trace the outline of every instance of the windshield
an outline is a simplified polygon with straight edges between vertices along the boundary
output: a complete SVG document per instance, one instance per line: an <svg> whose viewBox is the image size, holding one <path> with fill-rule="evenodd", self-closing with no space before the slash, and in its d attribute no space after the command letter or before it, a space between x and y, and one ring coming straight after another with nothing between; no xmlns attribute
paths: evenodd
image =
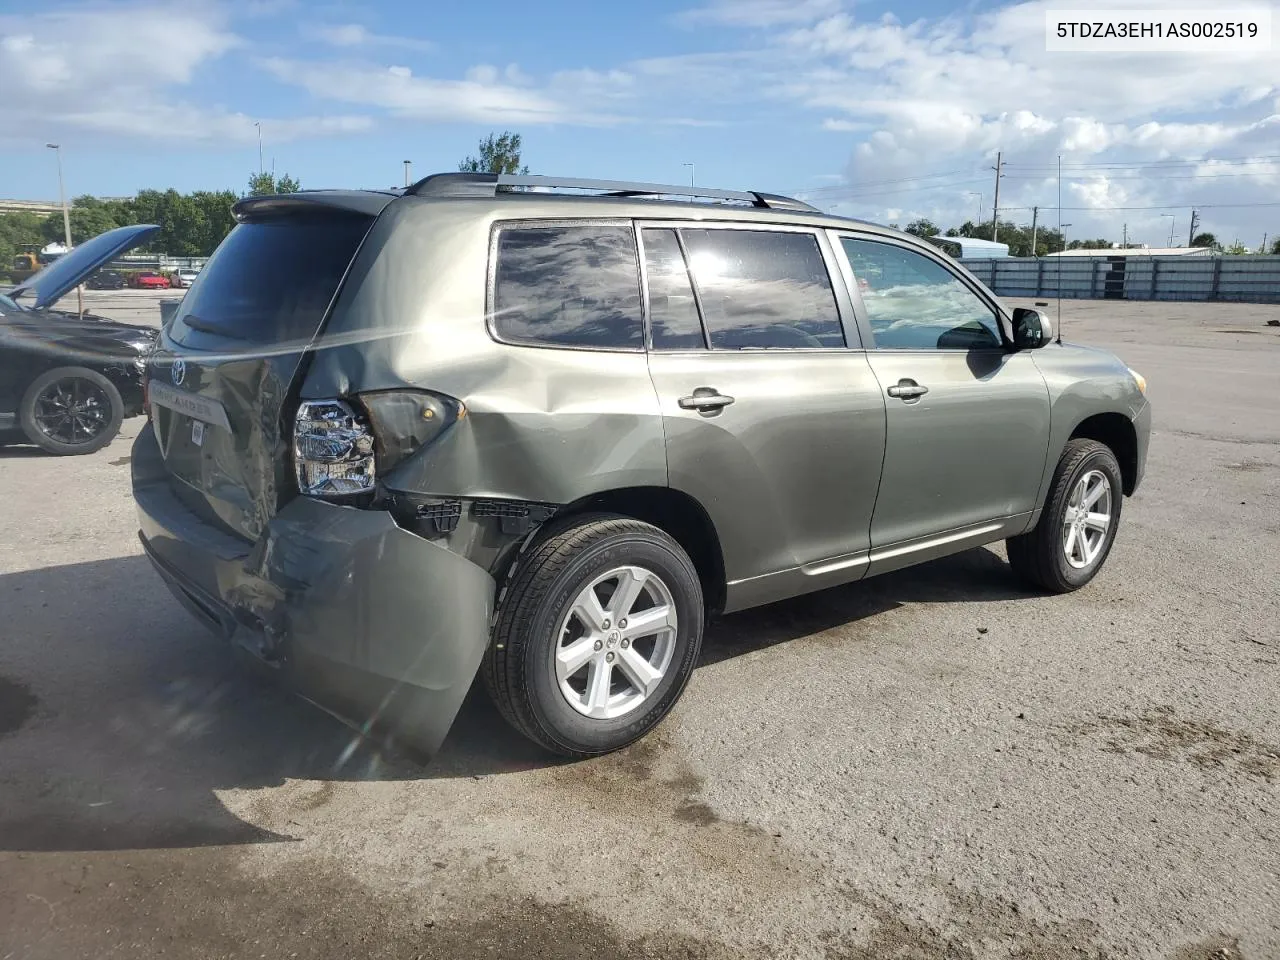
<svg viewBox="0 0 1280 960"><path fill-rule="evenodd" d="M174 324L173 336L181 342L187 329L261 343L275 343L309 338L317 328L345 272L373 219L347 214L328 214L237 225L201 271L184 299Z"/></svg>

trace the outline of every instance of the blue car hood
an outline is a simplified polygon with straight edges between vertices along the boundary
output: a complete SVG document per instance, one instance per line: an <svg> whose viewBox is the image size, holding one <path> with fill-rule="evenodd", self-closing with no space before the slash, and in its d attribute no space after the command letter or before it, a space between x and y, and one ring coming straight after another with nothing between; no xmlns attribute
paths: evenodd
<svg viewBox="0 0 1280 960"><path fill-rule="evenodd" d="M32 294L35 300L30 306L36 310L48 307L81 283L97 269L129 250L140 245L160 231L160 226L145 224L120 227L104 232L77 246L5 294L14 299L21 295Z"/></svg>

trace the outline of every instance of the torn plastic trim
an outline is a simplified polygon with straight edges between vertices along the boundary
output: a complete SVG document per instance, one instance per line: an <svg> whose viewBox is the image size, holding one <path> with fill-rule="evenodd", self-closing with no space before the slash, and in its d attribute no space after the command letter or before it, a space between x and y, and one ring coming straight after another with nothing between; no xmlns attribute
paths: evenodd
<svg viewBox="0 0 1280 960"><path fill-rule="evenodd" d="M396 490L386 490L375 505L390 510L400 524L424 535L453 533L463 517L479 522L490 521L505 537L522 537L549 520L562 509L562 505L551 503L490 498L475 498L436 496Z"/></svg>

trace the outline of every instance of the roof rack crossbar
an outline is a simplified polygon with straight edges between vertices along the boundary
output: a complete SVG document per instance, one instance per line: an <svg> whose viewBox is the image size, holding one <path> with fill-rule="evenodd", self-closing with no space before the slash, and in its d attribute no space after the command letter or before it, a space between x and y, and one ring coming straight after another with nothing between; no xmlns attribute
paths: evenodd
<svg viewBox="0 0 1280 960"><path fill-rule="evenodd" d="M816 212L816 208L792 198L766 193L708 188L685 185L619 181L532 175L517 175L482 173L445 173L431 175L417 182L406 191L411 195L439 197L492 197L502 188L523 187L551 190L585 190L615 197L658 197L691 198L741 202L765 208Z"/></svg>

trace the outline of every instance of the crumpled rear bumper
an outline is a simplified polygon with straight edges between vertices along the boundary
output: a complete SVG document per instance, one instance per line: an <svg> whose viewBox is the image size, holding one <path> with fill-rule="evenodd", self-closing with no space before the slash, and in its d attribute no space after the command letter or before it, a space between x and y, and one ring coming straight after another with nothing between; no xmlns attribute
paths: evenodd
<svg viewBox="0 0 1280 960"><path fill-rule="evenodd" d="M388 513L334 505L302 497L293 499L273 517L263 535L252 545L195 515L174 493L150 424L140 432L133 449L133 484L144 549L163 579L183 605L211 628L274 668L285 684L367 734L427 757L437 752L477 672L488 640L496 584L485 570L445 548L399 528Z"/></svg>

